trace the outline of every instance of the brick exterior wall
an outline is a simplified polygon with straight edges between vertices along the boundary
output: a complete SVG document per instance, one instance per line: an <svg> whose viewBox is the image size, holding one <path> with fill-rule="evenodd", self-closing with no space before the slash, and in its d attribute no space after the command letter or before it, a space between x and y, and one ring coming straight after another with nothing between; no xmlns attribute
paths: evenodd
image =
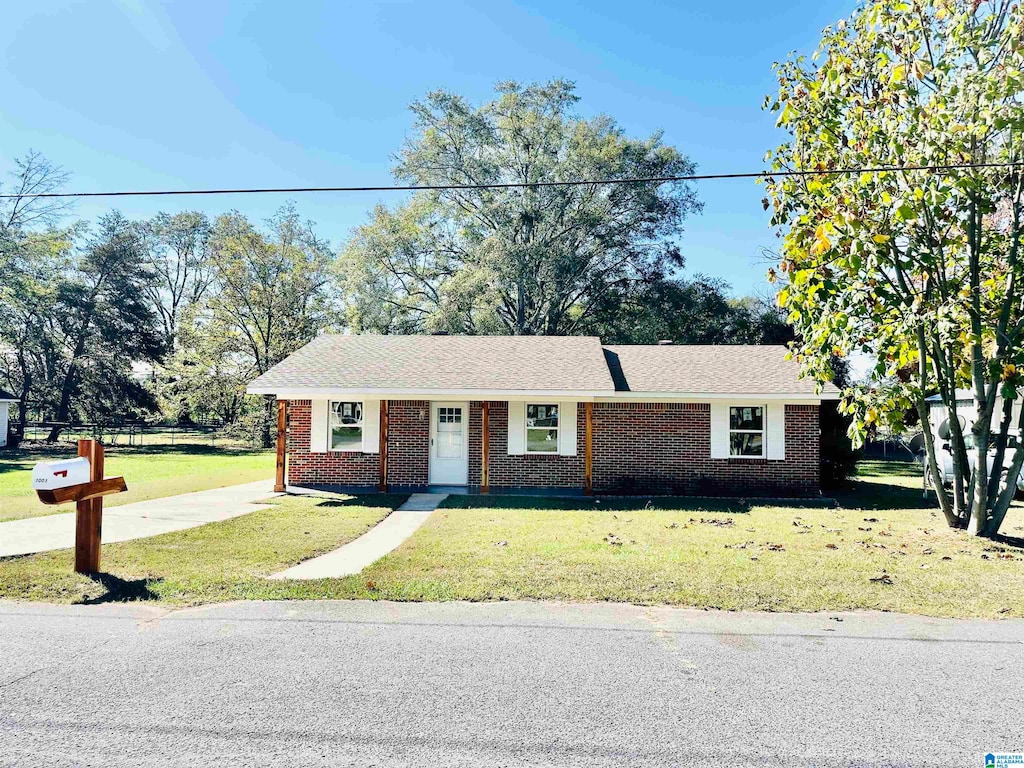
<svg viewBox="0 0 1024 768"><path fill-rule="evenodd" d="M368 454L356 452L310 453L311 404L309 400L295 400L288 403L289 434L288 439L288 483L295 485L326 485L377 486L379 477L379 453ZM420 486L428 484L429 440L429 401L389 401L388 453L389 457L388 482L392 484Z"/></svg>
<svg viewBox="0 0 1024 768"><path fill-rule="evenodd" d="M491 401L489 405L489 483L492 488L548 487L553 488L582 488L584 480L584 413L582 404L578 405L577 422L577 456L525 454L521 455L507 455L508 418L508 402ZM469 422L469 485L478 488L481 481L482 449L482 402L471 402Z"/></svg>
<svg viewBox="0 0 1024 768"><path fill-rule="evenodd" d="M786 457L783 461L760 459L710 459L710 403L594 403L593 479L595 492L622 493L674 493L692 495L804 495L817 493L819 489L819 439L818 405L787 405L785 409L786 427Z"/></svg>
<svg viewBox="0 0 1024 768"><path fill-rule="evenodd" d="M786 460L710 459L710 405L706 403L595 403L593 431L593 484L596 493L668 493L708 495L812 495L818 493L820 457L819 410L817 405L786 405ZM585 414L582 402L577 413L578 455L507 455L508 403L491 401L489 406L490 440L489 482L492 488L550 487L555 488L582 488L584 475ZM289 402L288 477L289 484L377 486L380 456L373 453L309 453L310 401L298 400ZM429 401L393 401L389 402L388 483L395 486L423 486L429 483ZM470 402L468 426L469 486L474 489L480 486L482 453L482 402Z"/></svg>

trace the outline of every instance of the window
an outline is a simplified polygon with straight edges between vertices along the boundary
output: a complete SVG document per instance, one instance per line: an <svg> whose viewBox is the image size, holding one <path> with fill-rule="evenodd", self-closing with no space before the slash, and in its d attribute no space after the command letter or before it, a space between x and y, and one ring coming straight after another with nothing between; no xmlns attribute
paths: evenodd
<svg viewBox="0 0 1024 768"><path fill-rule="evenodd" d="M759 458L764 456L764 406L734 406L729 408L729 450L730 456Z"/></svg>
<svg viewBox="0 0 1024 768"><path fill-rule="evenodd" d="M532 453L549 454L558 452L559 412L558 405L526 404L526 453Z"/></svg>
<svg viewBox="0 0 1024 768"><path fill-rule="evenodd" d="M462 407L437 407L436 442L436 458L448 458L461 459L463 455Z"/></svg>
<svg viewBox="0 0 1024 768"><path fill-rule="evenodd" d="M330 423L330 451L362 451L363 422L363 406L361 402L332 402L329 415Z"/></svg>

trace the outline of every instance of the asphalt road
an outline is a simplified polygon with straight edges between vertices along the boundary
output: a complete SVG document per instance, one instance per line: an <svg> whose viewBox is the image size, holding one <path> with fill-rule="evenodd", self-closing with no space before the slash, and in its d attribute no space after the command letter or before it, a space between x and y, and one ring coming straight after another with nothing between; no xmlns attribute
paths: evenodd
<svg viewBox="0 0 1024 768"><path fill-rule="evenodd" d="M609 605L310 602L233 604L171 612L143 606L57 607L0 602L0 765L190 766L225 765L491 766L982 766L985 751L1024 751L1024 621L955 622L877 614L815 615L733 614Z"/></svg>

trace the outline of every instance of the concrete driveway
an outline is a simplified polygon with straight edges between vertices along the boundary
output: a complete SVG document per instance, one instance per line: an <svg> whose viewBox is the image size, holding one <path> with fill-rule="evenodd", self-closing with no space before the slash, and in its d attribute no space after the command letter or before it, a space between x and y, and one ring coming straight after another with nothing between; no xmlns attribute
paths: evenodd
<svg viewBox="0 0 1024 768"><path fill-rule="evenodd" d="M253 503L275 496L272 481L267 480L104 508L102 540L107 543L143 538L229 519L269 507ZM0 523L0 557L26 554L73 547L75 538L75 516L72 512Z"/></svg>
<svg viewBox="0 0 1024 768"><path fill-rule="evenodd" d="M237 603L171 612L142 605L58 607L30 604L0 604L0 765L196 766L201 765L292 766L740 766L877 768L883 766L982 766L984 753L1024 749L1024 621L949 621L877 613L813 615L725 613L618 605L313 602Z"/></svg>

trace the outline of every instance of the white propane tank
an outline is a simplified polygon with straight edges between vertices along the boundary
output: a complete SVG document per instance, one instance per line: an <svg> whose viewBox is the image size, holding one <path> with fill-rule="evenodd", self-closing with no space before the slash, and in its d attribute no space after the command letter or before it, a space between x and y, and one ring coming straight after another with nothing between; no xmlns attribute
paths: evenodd
<svg viewBox="0 0 1024 768"><path fill-rule="evenodd" d="M51 490L88 483L90 479L90 464L87 458L81 457L72 459L37 463L33 469L32 486L34 490Z"/></svg>

